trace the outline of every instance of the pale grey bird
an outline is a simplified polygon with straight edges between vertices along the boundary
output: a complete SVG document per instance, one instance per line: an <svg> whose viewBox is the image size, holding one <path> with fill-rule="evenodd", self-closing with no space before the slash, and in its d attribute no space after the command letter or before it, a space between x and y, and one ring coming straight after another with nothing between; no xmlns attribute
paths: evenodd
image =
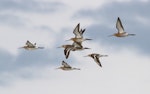
<svg viewBox="0 0 150 94"><path fill-rule="evenodd" d="M109 55L102 55L95 53L91 53L93 54L90 54L84 57L89 57L93 58L96 63L101 67L102 67L101 63L99 59L101 57L107 57Z"/></svg>
<svg viewBox="0 0 150 94"><path fill-rule="evenodd" d="M73 70L80 70L80 68L74 68L72 67L64 61L62 61L62 66L61 66L56 69L61 69L66 71Z"/></svg>
<svg viewBox="0 0 150 94"><path fill-rule="evenodd" d="M37 47L35 42L34 44L27 40L26 45L22 47L19 48L23 48L27 50L34 50L39 49L43 49L45 47Z"/></svg>
<svg viewBox="0 0 150 94"><path fill-rule="evenodd" d="M121 21L119 17L118 18L116 23L116 27L118 31L119 32L112 34L114 35L110 35L110 36L123 37L130 36L134 36L136 34L130 34L126 32L125 31Z"/></svg>
<svg viewBox="0 0 150 94"><path fill-rule="evenodd" d="M88 40L93 40L88 38L83 38L83 34L85 31L85 29L81 30L83 29L80 30L80 22L75 28L73 31L73 32L75 36L74 38L70 38L69 40L71 40L75 42L82 42ZM67 41L68 41L68 40L67 39Z"/></svg>

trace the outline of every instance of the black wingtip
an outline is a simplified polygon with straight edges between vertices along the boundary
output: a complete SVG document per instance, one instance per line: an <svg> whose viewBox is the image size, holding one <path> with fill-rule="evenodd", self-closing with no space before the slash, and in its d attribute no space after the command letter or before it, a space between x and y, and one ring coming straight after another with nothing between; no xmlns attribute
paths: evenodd
<svg viewBox="0 0 150 94"><path fill-rule="evenodd" d="M80 30L83 32L85 32L86 29L81 30L83 29Z"/></svg>
<svg viewBox="0 0 150 94"><path fill-rule="evenodd" d="M117 20L121 22L121 20L119 16Z"/></svg>
<svg viewBox="0 0 150 94"><path fill-rule="evenodd" d="M102 65L99 66L102 68Z"/></svg>
<svg viewBox="0 0 150 94"><path fill-rule="evenodd" d="M80 25L80 23L78 23L77 26L78 28Z"/></svg>

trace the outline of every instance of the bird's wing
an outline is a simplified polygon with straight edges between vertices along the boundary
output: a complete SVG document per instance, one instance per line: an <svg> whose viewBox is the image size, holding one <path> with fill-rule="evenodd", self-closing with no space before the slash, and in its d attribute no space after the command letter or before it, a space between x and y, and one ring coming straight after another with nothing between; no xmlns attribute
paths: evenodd
<svg viewBox="0 0 150 94"><path fill-rule="evenodd" d="M31 43L31 42L27 40L26 45L30 47L35 47L35 45Z"/></svg>
<svg viewBox="0 0 150 94"><path fill-rule="evenodd" d="M91 55L91 56L97 64L101 67L102 67L101 63L99 59L99 55L98 54L95 54Z"/></svg>
<svg viewBox="0 0 150 94"><path fill-rule="evenodd" d="M82 28L79 32L80 34L80 38L83 38L83 34L85 31L85 29L82 30Z"/></svg>
<svg viewBox="0 0 150 94"><path fill-rule="evenodd" d="M73 32L75 34L75 38L81 38L82 37L80 33L80 22L75 28Z"/></svg>
<svg viewBox="0 0 150 94"><path fill-rule="evenodd" d="M121 21L119 17L118 17L116 25L116 27L118 31L118 33L124 33L124 28Z"/></svg>
<svg viewBox="0 0 150 94"><path fill-rule="evenodd" d="M85 31L85 29L82 30L81 28L80 33L80 34L84 35L83 34Z"/></svg>
<svg viewBox="0 0 150 94"><path fill-rule="evenodd" d="M62 61L63 68L64 67L71 68L71 66L64 61Z"/></svg>
<svg viewBox="0 0 150 94"><path fill-rule="evenodd" d="M68 47L64 49L64 52L66 59L69 57L70 52L72 49L72 47Z"/></svg>

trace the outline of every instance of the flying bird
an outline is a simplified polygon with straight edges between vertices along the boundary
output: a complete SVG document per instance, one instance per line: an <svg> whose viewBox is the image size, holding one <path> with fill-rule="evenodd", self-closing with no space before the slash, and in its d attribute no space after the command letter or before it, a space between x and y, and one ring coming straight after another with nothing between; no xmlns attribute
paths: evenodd
<svg viewBox="0 0 150 94"><path fill-rule="evenodd" d="M80 30L80 23L78 24L77 25L73 31L73 32L75 36L74 38L71 38L68 40L67 41L71 40L75 42L82 42L88 40L93 40L88 38L83 38L83 34L85 31L85 29L81 30L83 29Z"/></svg>
<svg viewBox="0 0 150 94"><path fill-rule="evenodd" d="M45 47L37 47L35 42L34 44L32 43L28 40L27 40L25 44L25 46L19 48L23 48L27 50L34 50L39 49L43 49Z"/></svg>
<svg viewBox="0 0 150 94"><path fill-rule="evenodd" d="M70 51L81 51L85 49L91 49L87 47L84 47L80 44L82 43L74 42L73 42L72 46L67 47L64 49L64 53L66 57L66 59L69 57Z"/></svg>
<svg viewBox="0 0 150 94"><path fill-rule="evenodd" d="M72 67L64 61L62 61L62 66L61 66L56 69L61 69L66 71L73 70L80 70L80 68L74 68Z"/></svg>
<svg viewBox="0 0 150 94"><path fill-rule="evenodd" d="M109 55L102 55L95 53L91 53L93 54L90 54L84 57L89 57L93 58L96 63L101 67L102 67L101 63L99 59L101 57L107 57Z"/></svg>
<svg viewBox="0 0 150 94"><path fill-rule="evenodd" d="M119 17L118 18L116 23L116 27L118 31L119 32L112 34L114 35L110 35L110 36L123 37L130 36L134 36L136 34L130 34L126 32L125 31L121 21Z"/></svg>
<svg viewBox="0 0 150 94"><path fill-rule="evenodd" d="M64 54L66 58L66 60L69 56L71 50L73 50L74 46L75 45L66 44L68 45L63 45L57 48L64 48Z"/></svg>
<svg viewBox="0 0 150 94"><path fill-rule="evenodd" d="M72 51L81 51L85 49L89 49L91 48L84 47L83 48L82 43L77 42L73 42L73 44L72 45L68 45L67 43L67 45L63 45L60 47L57 48L64 48L64 54L67 60L68 58L71 50Z"/></svg>

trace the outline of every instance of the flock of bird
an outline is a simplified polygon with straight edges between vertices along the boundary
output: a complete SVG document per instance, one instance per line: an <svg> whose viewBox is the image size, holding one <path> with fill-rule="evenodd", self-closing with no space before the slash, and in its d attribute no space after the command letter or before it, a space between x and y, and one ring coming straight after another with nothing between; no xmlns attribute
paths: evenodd
<svg viewBox="0 0 150 94"><path fill-rule="evenodd" d="M87 49L91 49L87 47L83 47L82 42L89 40L93 40L92 39L86 38L83 37L83 33L85 32L85 29L80 29L80 23L78 24L77 25L73 31L73 32L75 36L74 38L70 38L70 39L66 41L70 41L70 40L74 42L71 44L63 45L60 47L57 48L64 48L64 54L66 59L68 59L69 56L71 51L81 51ZM110 35L110 36L123 37L129 36L133 36L136 34L130 34L124 31L124 28L121 21L119 17L118 18L116 23L116 27L118 31L119 32L112 34L114 35ZM89 54L83 57L89 57L93 58L96 63L101 67L102 67L102 65L99 59L101 57L106 57L109 55L103 55L96 53L93 53ZM26 45L20 48L23 48L27 50L43 49L45 47L40 47L36 46L36 43L34 43L34 44L27 40ZM76 68L72 67L67 63L64 61L62 61L62 66L61 66L56 69L69 70L80 70L80 68Z"/></svg>

